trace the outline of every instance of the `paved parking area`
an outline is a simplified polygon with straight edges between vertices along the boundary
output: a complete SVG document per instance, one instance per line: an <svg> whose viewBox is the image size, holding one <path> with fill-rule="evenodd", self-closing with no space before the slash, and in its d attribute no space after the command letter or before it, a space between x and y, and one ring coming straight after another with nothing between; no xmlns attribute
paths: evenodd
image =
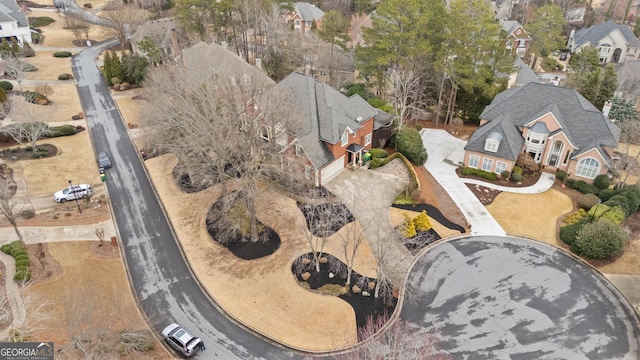
<svg viewBox="0 0 640 360"><path fill-rule="evenodd" d="M440 244L421 256L412 270L407 283L419 294L419 301L404 303L400 316L426 331L435 329L440 339L440 348L459 359L640 359L640 327L636 313L619 291L601 274L565 252L540 242L509 236L480 236L455 239Z"/></svg>

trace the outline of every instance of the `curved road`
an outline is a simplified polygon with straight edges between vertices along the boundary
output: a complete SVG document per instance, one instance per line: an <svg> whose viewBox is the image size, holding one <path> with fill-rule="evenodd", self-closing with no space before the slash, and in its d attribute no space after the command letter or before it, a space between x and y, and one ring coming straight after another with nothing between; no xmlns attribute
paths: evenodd
<svg viewBox="0 0 640 360"><path fill-rule="evenodd" d="M120 113L95 63L95 59L103 50L116 44L117 40L113 39L99 43L80 52L72 60L72 69L77 82L77 88L86 117L95 152L104 151L109 153L114 166L107 171L107 187L131 282L143 311L158 332L169 323L177 322L197 336L202 337L207 347L198 357L204 359L273 359L300 358L304 355L294 350L283 348L247 330L225 317L199 285L189 268L148 178L141 160L130 138Z"/></svg>

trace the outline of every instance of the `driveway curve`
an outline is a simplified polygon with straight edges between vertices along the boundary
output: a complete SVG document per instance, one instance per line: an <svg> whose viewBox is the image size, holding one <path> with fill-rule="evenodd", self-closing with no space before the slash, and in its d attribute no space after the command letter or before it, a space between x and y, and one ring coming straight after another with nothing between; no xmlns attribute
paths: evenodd
<svg viewBox="0 0 640 360"><path fill-rule="evenodd" d="M107 188L132 287L143 311L152 325L158 332L170 322L177 322L204 340L207 346L206 350L198 354L199 359L274 359L301 358L303 354L280 346L254 334L225 316L202 289L190 270L157 198L138 153L130 138L120 113L95 63L95 58L104 50L116 44L117 40L113 39L99 43L80 52L72 59L72 69L77 82L77 87L95 150L111 153L113 168L107 170Z"/></svg>
<svg viewBox="0 0 640 360"><path fill-rule="evenodd" d="M459 238L441 243L422 253L414 264L407 284L419 293L419 301L404 303L400 317L423 331L433 331L439 342L438 347L456 359L640 359L640 327L637 314L626 299L601 273L564 251L541 242L510 236L481 236Z"/></svg>

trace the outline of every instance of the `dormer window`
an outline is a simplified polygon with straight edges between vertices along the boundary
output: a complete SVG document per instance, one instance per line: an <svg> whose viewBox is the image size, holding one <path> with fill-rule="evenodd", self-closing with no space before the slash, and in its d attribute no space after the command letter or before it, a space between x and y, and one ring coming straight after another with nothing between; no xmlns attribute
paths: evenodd
<svg viewBox="0 0 640 360"><path fill-rule="evenodd" d="M499 146L502 139L502 135L500 133L496 132L491 132L487 137L485 141L485 145L484 150L486 151L493 152L497 152Z"/></svg>
<svg viewBox="0 0 640 360"><path fill-rule="evenodd" d="M342 135L341 142L341 144L343 147L347 145L348 141L348 132L345 130Z"/></svg>

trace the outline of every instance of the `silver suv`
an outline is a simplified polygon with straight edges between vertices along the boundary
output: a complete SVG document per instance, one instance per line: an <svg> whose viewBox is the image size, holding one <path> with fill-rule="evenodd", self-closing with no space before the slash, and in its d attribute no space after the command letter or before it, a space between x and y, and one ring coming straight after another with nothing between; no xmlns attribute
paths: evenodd
<svg viewBox="0 0 640 360"><path fill-rule="evenodd" d="M63 203L67 201L71 201L90 197L93 191L91 186L87 184L80 184L78 185L73 185L59 191L54 194L54 200L59 203Z"/></svg>
<svg viewBox="0 0 640 360"><path fill-rule="evenodd" d="M192 357L200 350L204 348L202 340L199 338L191 335L178 324L172 323L164 328L161 334L164 340L173 348L182 354L187 357Z"/></svg>

